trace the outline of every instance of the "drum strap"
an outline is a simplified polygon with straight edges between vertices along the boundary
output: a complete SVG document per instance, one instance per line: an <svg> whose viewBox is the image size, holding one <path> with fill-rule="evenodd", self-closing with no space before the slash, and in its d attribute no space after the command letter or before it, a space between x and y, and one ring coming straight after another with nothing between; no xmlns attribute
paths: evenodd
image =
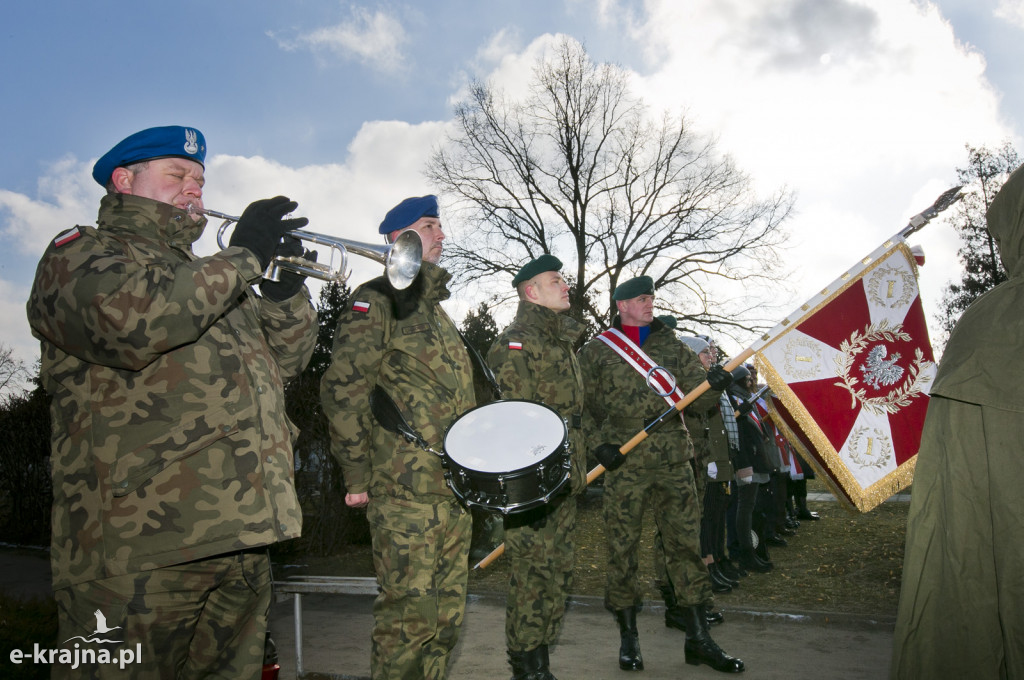
<svg viewBox="0 0 1024 680"><path fill-rule="evenodd" d="M651 379L658 387L660 392L670 392L662 397L670 407L674 407L677 402L683 399L684 395L678 386L673 387L661 372L650 373L651 369L657 366L645 352L623 333L615 328L611 328L598 335L598 338L616 352L626 363L634 368L643 378L646 383L650 374ZM680 411L679 415L682 420L684 415Z"/></svg>

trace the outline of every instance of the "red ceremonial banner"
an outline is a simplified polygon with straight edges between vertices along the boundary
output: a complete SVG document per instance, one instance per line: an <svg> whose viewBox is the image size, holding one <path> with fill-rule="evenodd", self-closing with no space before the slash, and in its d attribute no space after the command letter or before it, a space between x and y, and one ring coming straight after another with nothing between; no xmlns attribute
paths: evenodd
<svg viewBox="0 0 1024 680"><path fill-rule="evenodd" d="M917 284L917 265L913 254L902 240L896 240L864 260L818 296L817 301L803 305L799 319L784 322L785 329L755 353L760 375L774 392L770 404L774 422L803 457L814 465L839 499L864 513L911 483L929 398L928 393L936 368Z"/></svg>

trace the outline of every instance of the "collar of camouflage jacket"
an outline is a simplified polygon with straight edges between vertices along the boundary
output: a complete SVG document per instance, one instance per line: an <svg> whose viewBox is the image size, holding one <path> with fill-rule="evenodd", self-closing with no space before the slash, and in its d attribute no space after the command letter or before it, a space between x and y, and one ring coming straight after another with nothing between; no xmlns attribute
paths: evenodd
<svg viewBox="0 0 1024 680"><path fill-rule="evenodd" d="M447 286L452 277L448 271L425 260L421 265L418 283L413 285L421 285L422 299L438 302L448 299L451 294Z"/></svg>
<svg viewBox="0 0 1024 680"><path fill-rule="evenodd" d="M138 196L123 194L107 194L101 201L98 219L98 228L113 231L120 231L168 242L174 246L188 249L202 234L207 223L206 217L194 221L185 211L169 204Z"/></svg>

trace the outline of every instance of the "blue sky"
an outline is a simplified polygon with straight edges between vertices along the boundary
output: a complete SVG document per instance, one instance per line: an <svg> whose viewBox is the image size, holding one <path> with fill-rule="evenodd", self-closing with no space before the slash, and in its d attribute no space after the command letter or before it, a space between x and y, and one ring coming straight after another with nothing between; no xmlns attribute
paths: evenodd
<svg viewBox="0 0 1024 680"><path fill-rule="evenodd" d="M0 117L4 122L0 171L0 314L6 319L0 340L31 362L39 352L24 320L24 304L39 253L53 235L74 223L92 223L101 191L89 178L92 161L129 133L152 125L179 124L200 127L209 143L207 206L237 215L250 200L283 192L296 199L317 230L371 242L382 213L404 196L427 192L421 168L451 120L452 105L470 77L488 78L511 93L520 92L536 60L560 33L583 42L594 60L616 62L633 73L635 91L655 110L683 110L701 130L714 136L763 193L786 185L798 195L790 249L783 254L794 274L774 297L798 303L896 230L955 180L954 168L965 161L964 143L995 146L1008 139L1021 150L1024 92L1020 66L1024 52L1024 1L984 0L598 0L391 2L192 0L172 3L42 1L8 6L0 36ZM956 276L955 242L948 227L933 225L920 235L930 261L921 274L926 307L934 307L943 283ZM355 271L354 280L376 273L369 264Z"/></svg>

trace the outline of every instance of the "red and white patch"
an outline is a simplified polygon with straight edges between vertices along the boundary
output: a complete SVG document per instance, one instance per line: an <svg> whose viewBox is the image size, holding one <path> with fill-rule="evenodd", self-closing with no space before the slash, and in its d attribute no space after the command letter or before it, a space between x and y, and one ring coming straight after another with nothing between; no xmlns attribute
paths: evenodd
<svg viewBox="0 0 1024 680"><path fill-rule="evenodd" d="M368 312L370 308L370 303L365 301L355 301L352 307L353 311L364 313Z"/></svg>
<svg viewBox="0 0 1024 680"><path fill-rule="evenodd" d="M78 238L81 234L80 229L76 226L58 235L54 240L54 247L60 247Z"/></svg>
<svg viewBox="0 0 1024 680"><path fill-rule="evenodd" d="M522 350L524 345L520 342L509 342L508 345L508 349L513 350Z"/></svg>

